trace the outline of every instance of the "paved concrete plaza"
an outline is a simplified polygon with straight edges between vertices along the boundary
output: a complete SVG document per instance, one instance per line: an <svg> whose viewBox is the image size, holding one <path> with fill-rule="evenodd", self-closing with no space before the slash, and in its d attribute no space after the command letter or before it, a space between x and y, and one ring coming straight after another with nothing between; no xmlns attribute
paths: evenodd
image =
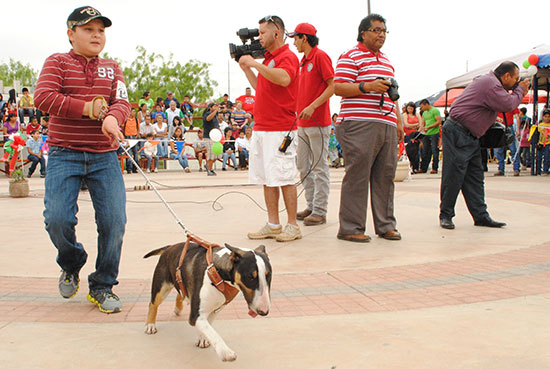
<svg viewBox="0 0 550 369"><path fill-rule="evenodd" d="M273 266L272 309L267 317L250 318L241 295L220 313L214 326L239 358L233 363L221 363L212 349L195 348L196 329L187 325L187 306L181 317L173 316L174 291L159 309L158 334L150 336L143 334L150 293L150 282L157 258L142 259L149 250L184 240L184 234L153 191L134 191L134 186L146 183L139 174L126 175L128 219L118 284L114 289L125 305L120 314L105 315L86 300L86 276L93 271L96 254L96 234L93 209L87 191L80 194L77 234L90 256L81 273L81 289L76 297L65 301L56 290L60 269L55 262L56 252L43 226L44 179L31 178L31 197L16 200L8 196L8 178L0 177L0 207L2 214L0 256L0 368L268 368L420 368L539 369L550 368L550 240L550 177L519 176L492 177L496 167L492 164L486 178L486 196L492 218L509 223L504 229L474 227L461 196L457 202L456 230L440 229L438 217L440 175L422 174L396 185L395 209L402 240L397 242L375 238L369 211L367 232L374 238L370 244L358 244L337 240L339 196L344 169L331 169L331 191L326 225L302 228L303 239L289 243L247 240L246 233L261 228L267 216L250 198L264 206L261 187L247 185L247 171L218 171L218 177L207 177L204 172L163 171L149 176L189 229L208 241L252 248L265 243ZM299 198L299 210L303 209L306 200Z"/></svg>

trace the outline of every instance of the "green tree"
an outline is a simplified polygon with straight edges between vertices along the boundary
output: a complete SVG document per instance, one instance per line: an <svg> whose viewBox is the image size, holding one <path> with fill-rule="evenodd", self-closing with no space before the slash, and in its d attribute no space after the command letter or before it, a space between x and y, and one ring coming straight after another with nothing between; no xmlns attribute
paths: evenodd
<svg viewBox="0 0 550 369"><path fill-rule="evenodd" d="M129 66L124 66L125 62L121 63L127 86L130 101L137 102L142 96L143 92L150 91L152 98L162 97L165 98L167 91L173 91L178 99L182 101L184 95L189 95L192 101L204 102L213 95L213 88L217 86L217 82L211 79L209 73L209 64L196 60L190 60L183 64L173 60L173 54L169 54L168 58L160 54L152 53L148 53L143 46L137 46L136 50L138 54L135 60L131 62Z"/></svg>
<svg viewBox="0 0 550 369"><path fill-rule="evenodd" d="M38 76L38 72L32 68L30 64L25 65L18 61L14 60L10 58L8 63L0 63L0 80L2 80L5 86L13 85L14 80L19 80L22 85L27 86L31 86L35 84Z"/></svg>

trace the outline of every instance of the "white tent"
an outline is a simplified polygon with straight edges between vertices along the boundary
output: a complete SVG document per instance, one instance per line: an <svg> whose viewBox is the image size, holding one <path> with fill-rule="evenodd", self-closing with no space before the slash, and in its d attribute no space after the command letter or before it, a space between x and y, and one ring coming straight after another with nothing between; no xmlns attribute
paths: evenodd
<svg viewBox="0 0 550 369"><path fill-rule="evenodd" d="M497 60L462 75L451 79L446 82L446 89L463 88L470 84L475 77L485 74L494 69L501 63L505 61L514 61L520 68L520 76L522 77L527 76L527 70L522 65L529 55L534 54L538 55L543 54L550 54L550 45L541 45L523 53L510 57Z"/></svg>

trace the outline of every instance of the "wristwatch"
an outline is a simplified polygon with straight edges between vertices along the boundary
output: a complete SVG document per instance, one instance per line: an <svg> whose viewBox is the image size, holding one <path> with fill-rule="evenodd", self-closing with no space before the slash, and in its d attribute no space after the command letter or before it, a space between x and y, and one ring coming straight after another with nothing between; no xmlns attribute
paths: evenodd
<svg viewBox="0 0 550 369"><path fill-rule="evenodd" d="M366 93L367 92L364 88L363 85L364 87L365 82L363 81L359 83L359 89L362 93Z"/></svg>

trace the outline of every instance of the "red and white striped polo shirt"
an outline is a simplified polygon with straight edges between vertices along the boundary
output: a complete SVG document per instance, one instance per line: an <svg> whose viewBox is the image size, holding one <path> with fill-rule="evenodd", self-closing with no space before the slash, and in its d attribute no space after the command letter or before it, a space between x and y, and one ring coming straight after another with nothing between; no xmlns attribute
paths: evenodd
<svg viewBox="0 0 550 369"><path fill-rule="evenodd" d="M355 47L341 55L337 63L335 73L334 83L348 83L369 82L373 81L378 77L386 78L390 77L394 77L394 69L387 57L380 50L377 56L360 42ZM372 92L368 92L352 97L343 97L341 101L341 109L336 124L340 124L344 120L360 120L377 122L395 126L397 125L397 120L395 112L396 106L385 93L384 97L384 103L380 111L380 102L381 94Z"/></svg>
<svg viewBox="0 0 550 369"><path fill-rule="evenodd" d="M61 146L76 150L99 153L117 150L118 144L111 144L109 139L101 132L102 122L83 117L82 113L85 103L97 96L103 96L109 104L109 111L107 116L113 115L121 126L129 115L130 110L124 78L120 67L114 60L104 59L98 57L88 60L72 50L68 53L60 53L54 54L47 58L42 69L35 92L35 107L50 114L48 145L53 146Z"/></svg>

